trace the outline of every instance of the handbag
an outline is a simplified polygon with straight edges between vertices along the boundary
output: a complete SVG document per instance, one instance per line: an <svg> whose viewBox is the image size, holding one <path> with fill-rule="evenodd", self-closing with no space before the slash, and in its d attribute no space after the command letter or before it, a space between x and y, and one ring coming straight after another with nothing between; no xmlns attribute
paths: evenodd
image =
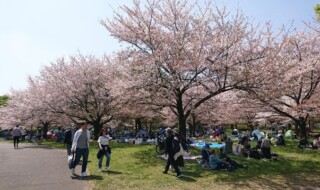
<svg viewBox="0 0 320 190"><path fill-rule="evenodd" d="M70 164L71 163L73 159L73 155L72 154L68 156L68 164Z"/></svg>
<svg viewBox="0 0 320 190"><path fill-rule="evenodd" d="M174 155L174 159L177 160L178 157L183 155L185 151L184 150L180 142L179 144L180 148L179 152L178 152Z"/></svg>
<svg viewBox="0 0 320 190"><path fill-rule="evenodd" d="M72 153L72 154L68 156L68 166L70 170L74 159L74 153Z"/></svg>

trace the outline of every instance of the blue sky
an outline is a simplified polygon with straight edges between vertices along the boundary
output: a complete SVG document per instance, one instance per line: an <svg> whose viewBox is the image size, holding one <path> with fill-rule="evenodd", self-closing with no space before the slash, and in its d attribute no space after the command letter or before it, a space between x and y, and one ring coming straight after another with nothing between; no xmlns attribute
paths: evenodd
<svg viewBox="0 0 320 190"><path fill-rule="evenodd" d="M43 65L48 65L51 61L55 61L58 57L72 55L78 52L100 56L105 53L110 54L120 48L119 43L109 35L106 29L100 25L99 20L108 18L112 18L113 12L112 7L117 9L119 5L126 4L130 4L131 0L27 0L0 0L0 95L9 93L11 88L16 89L24 89L28 86L26 80L28 75L34 76L38 75ZM263 23L270 20L274 27L278 28L282 25L289 26L292 21L294 21L295 26L300 29L304 27L302 21L312 21L314 17L313 7L320 2L315 0L214 0L219 5L225 5L229 10L242 9L252 22Z"/></svg>

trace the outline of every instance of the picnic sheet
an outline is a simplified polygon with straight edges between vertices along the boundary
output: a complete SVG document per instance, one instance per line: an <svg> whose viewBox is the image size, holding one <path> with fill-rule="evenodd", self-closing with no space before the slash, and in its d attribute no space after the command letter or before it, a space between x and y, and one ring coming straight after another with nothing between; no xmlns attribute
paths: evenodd
<svg viewBox="0 0 320 190"><path fill-rule="evenodd" d="M183 156L184 160L194 160L202 158L202 156L200 155L196 155L196 156L188 154L184 154ZM156 157L160 158L165 159L165 160L169 157L164 154L163 155L159 155Z"/></svg>

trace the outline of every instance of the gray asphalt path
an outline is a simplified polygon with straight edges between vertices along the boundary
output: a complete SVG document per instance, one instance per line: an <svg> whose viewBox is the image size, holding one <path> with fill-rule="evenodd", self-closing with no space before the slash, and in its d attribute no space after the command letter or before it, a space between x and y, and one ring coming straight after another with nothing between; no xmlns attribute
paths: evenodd
<svg viewBox="0 0 320 190"><path fill-rule="evenodd" d="M86 190L91 189L89 183L90 177L86 179L83 179L79 176L72 176L67 164L67 158L66 151L48 148L40 145L23 144L19 144L19 149L14 149L12 143L4 142L0 142L0 190L66 190ZM80 175L81 166L76 166L76 173Z"/></svg>

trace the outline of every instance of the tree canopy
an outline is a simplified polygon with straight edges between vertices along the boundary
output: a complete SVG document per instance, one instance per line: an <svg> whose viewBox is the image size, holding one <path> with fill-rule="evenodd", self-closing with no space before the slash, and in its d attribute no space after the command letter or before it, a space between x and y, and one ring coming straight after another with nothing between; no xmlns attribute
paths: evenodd
<svg viewBox="0 0 320 190"><path fill-rule="evenodd" d="M320 20L320 4L317 4L314 9L315 12L318 20Z"/></svg>
<svg viewBox="0 0 320 190"><path fill-rule="evenodd" d="M255 27L240 10L232 13L211 3L199 4L185 0L178 1L166 0L150 0L146 2L133 1L133 6L122 5L114 14L112 19L102 20L101 24L124 46L112 56L94 57L96 56L78 54L73 56L59 58L43 68L38 76L29 77L27 90L12 91L10 98L5 97L0 110L0 124L9 126L19 123L27 126L52 125L66 127L73 123L85 120L94 127L96 139L102 127L116 127L123 120L133 119L140 126L142 121L162 123L166 125L177 126L183 134L187 135L187 126L193 127L198 122L210 125L229 123L260 121L267 118L279 118L293 121L304 137L308 117L320 115L319 97L320 93L320 36L318 31L299 31L282 29L275 31L269 22Z"/></svg>
<svg viewBox="0 0 320 190"><path fill-rule="evenodd" d="M3 95L5 96L0 96L0 108L2 106L6 106L8 102L9 98L9 96Z"/></svg>

